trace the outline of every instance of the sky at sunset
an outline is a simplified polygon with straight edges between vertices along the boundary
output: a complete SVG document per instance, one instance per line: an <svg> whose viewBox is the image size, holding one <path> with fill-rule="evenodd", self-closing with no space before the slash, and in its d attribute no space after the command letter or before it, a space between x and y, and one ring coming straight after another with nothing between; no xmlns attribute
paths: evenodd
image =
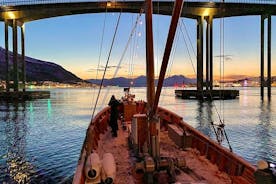
<svg viewBox="0 0 276 184"><path fill-rule="evenodd" d="M119 13L99 13L97 14L89 14L69 16L46 19L32 22L25 24L26 34L26 55L35 58L59 64L83 79L96 78L98 62L100 60L101 71L106 63L108 54ZM220 56L222 54L220 34L222 21L219 19L214 20L214 76L219 77L222 72L225 77L230 76L246 75L251 76L259 76L260 60L260 16L245 16L241 17L224 18L224 55L226 55L224 62L224 73L221 67ZM196 65L196 21L191 19L182 18L177 33L171 59L167 73L169 75L179 74L191 77L195 77ZM145 75L145 23L143 14L140 18L137 28L127 48L127 52L123 58L117 76L134 76ZM134 14L124 13L121 17L119 24L118 32L116 36L114 46L111 53L108 70L106 74L107 78L113 77L129 38L130 34L138 15ZM159 69L168 32L171 17L167 16L156 15L153 20L154 30L154 46L156 74ZM272 75L276 76L276 17L272 16ZM4 35L4 26L2 22L0 25L0 34ZM0 41L0 45L4 47L4 37ZM100 54L101 40L103 40L101 55ZM103 74L99 71L98 79ZM265 57L266 55L266 42L265 44ZM12 49L10 42L10 50Z"/></svg>

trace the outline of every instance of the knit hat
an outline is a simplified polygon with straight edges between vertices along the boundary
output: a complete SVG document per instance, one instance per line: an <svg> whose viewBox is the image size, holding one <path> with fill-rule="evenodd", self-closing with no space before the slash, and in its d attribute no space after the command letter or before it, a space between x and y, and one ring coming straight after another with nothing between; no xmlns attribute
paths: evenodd
<svg viewBox="0 0 276 184"><path fill-rule="evenodd" d="M263 160L259 160L257 163L257 168L261 170L267 169L269 167L268 162Z"/></svg>

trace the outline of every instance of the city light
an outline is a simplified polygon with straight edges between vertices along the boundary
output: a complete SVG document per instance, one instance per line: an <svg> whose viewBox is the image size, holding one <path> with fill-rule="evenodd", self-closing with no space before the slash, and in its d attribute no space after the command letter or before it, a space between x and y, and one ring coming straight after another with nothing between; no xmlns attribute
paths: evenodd
<svg viewBox="0 0 276 184"><path fill-rule="evenodd" d="M16 17L14 13L12 12L7 12L5 17L7 17L9 19L15 19Z"/></svg>
<svg viewBox="0 0 276 184"><path fill-rule="evenodd" d="M210 12L210 9L206 8L203 12L202 16L209 16Z"/></svg>
<svg viewBox="0 0 276 184"><path fill-rule="evenodd" d="M107 7L111 7L112 3L111 2L107 2Z"/></svg>

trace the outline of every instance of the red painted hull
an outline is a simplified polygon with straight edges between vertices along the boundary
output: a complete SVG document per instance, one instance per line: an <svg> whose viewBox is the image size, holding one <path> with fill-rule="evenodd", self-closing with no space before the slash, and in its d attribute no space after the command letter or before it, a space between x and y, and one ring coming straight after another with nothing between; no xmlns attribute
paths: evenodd
<svg viewBox="0 0 276 184"><path fill-rule="evenodd" d="M161 121L161 126L167 126L168 124L172 124L176 125L184 131L187 136L189 136L189 142L187 146L197 149L200 153L200 155L204 156L212 163L218 166L219 170L226 173L232 179L233 183L242 184L252 184L256 183L254 176L254 172L256 171L256 168L239 156L220 145L183 121L182 117L181 117L174 113L163 108L159 107L158 111ZM80 184L85 183L84 166L86 154L91 152L91 150L97 149L100 136L100 134L106 132L109 120L110 108L106 107L96 115L96 116L91 122L87 131L86 139L84 143L79 161L77 167L73 182L75 184ZM145 110L145 105L140 102L136 104L136 113L143 113Z"/></svg>

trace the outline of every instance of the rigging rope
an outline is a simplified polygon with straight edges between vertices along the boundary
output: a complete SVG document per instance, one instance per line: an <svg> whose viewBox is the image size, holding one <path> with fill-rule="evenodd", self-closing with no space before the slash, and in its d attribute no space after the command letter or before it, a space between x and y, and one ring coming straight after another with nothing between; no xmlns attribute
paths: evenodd
<svg viewBox="0 0 276 184"><path fill-rule="evenodd" d="M171 59L170 57L169 61L166 74L166 78L171 76L171 72L173 63L176 53L177 48L177 44L176 44L179 40L179 31L177 28L175 39L177 41L173 42L171 54ZM167 91L163 91L162 97L161 95L160 98L160 103L163 102L164 99L166 95L168 95Z"/></svg>
<svg viewBox="0 0 276 184"><path fill-rule="evenodd" d="M132 66L133 57L134 53L133 55L134 51L135 41L131 40L130 43L131 47L130 45L130 53L129 51L130 57L128 65L128 78L130 79L132 76L132 71L131 73L132 69L131 65ZM133 15L132 17L132 26L133 24ZM136 35L136 32L135 33Z"/></svg>
<svg viewBox="0 0 276 184"><path fill-rule="evenodd" d="M196 72L194 64L190 53L186 39L184 35L185 35L183 31L182 26L184 25L185 28L185 25L182 19L180 26L180 31L181 31L184 42L187 49L187 52L191 63L195 76L196 74ZM189 38L190 41L190 38L186 30L187 37ZM195 51L194 53L194 48L192 48L194 54L196 57ZM190 43L192 46L191 42Z"/></svg>
<svg viewBox="0 0 276 184"><path fill-rule="evenodd" d="M172 52L171 55L172 55L170 60L169 61L169 65L168 70L167 74L168 72L167 76L170 76L171 71L173 62L176 54L177 44L174 43L177 43L179 40L180 36L179 35L179 31L177 31L176 34L176 40L173 44Z"/></svg>
<svg viewBox="0 0 276 184"><path fill-rule="evenodd" d="M222 124L218 125L218 127L216 131L214 127L215 124L212 121L211 124L213 128L218 142L221 144L222 140L223 142L224 136L224 134L227 140L229 145L230 151L232 151L232 149L229 143L227 135L224 128L224 124ZM189 58L193 68L194 73L196 74L195 68L193 64L192 58L190 53L186 39L184 35L182 27L181 26L183 25L183 21L182 19L182 24L179 25L181 25L180 28L180 30L182 34L184 41L186 47L188 52ZM218 117L220 121L221 123L222 121L220 115L217 109L215 104L214 103L214 107ZM173 56L174 58L176 47L177 46L174 46L174 49ZM178 38L179 40L179 32L177 36ZM169 70L170 72L171 66L171 65L170 65ZM204 103L204 99L203 97L203 101ZM203 96L203 93L202 94Z"/></svg>
<svg viewBox="0 0 276 184"><path fill-rule="evenodd" d="M212 121L210 122L214 131L215 135L218 142L221 143L224 137L226 138L230 150L232 153L232 148L229 141L227 134L224 128L225 124L224 123L224 113L221 109L221 100L220 103L220 113L219 112L217 108L215 103L213 103L215 111L219 120L219 125L214 124ZM192 46L192 43L186 28L183 19L180 28L185 45L187 49L189 58L193 68L194 73L196 76L196 71L193 62L188 46L187 41L184 35L183 28L181 27L184 27L189 41L191 45ZM223 80L224 82L224 57L221 63L220 64L222 63L223 64L220 68L220 81L222 81ZM222 49L219 51L224 53L224 37L220 39L220 44ZM211 91L209 91L211 99L212 101L213 99ZM222 33L224 26L224 24L220 24L223 25L220 30ZM192 47L192 49L195 56L195 49ZM203 102L205 101L204 98L203 93L202 91ZM223 79L221 80L221 76L223 75ZM224 112L224 102L223 104L223 110ZM216 130L214 126L217 126L217 130ZM223 114L223 116L222 118L220 114L222 114ZM221 61L222 57L220 57L220 61ZM222 71L221 69L223 69L223 73ZM224 32L223 32L223 36L224 34ZM224 88L223 89L224 91Z"/></svg>
<svg viewBox="0 0 276 184"><path fill-rule="evenodd" d="M223 45L222 40L222 28L223 30L222 24L223 18L221 18L220 21L220 50L219 55L220 55L219 59L220 69L220 77L219 75L220 83L220 98L222 98L222 94L221 92L222 88L222 84L223 86L224 84L222 80L222 57L223 59L222 50L222 43ZM222 113L222 102L220 99L220 113Z"/></svg>
<svg viewBox="0 0 276 184"><path fill-rule="evenodd" d="M188 31L185 23L183 19L182 20L181 22L184 27L184 29L187 35L188 39L189 42L192 48L193 53L196 58L197 54L196 53L193 45Z"/></svg>
<svg viewBox="0 0 276 184"><path fill-rule="evenodd" d="M141 34L141 32L140 31L136 29L138 24L141 23L140 16L141 18L141 11L138 17L137 15L137 18L133 28L133 32L131 34L129 38L129 40L131 39L133 35L137 35L138 34L137 38L136 36L133 42L132 53L129 65L130 70L129 71L129 75L132 80L133 78L134 64L134 60L137 53L138 45L138 39Z"/></svg>
<svg viewBox="0 0 276 184"><path fill-rule="evenodd" d="M159 31L160 30L159 27L159 16L157 18L157 39L156 43L157 41L156 48L156 52L154 53L158 53L156 55L156 67L157 65L156 70L156 77L158 77L159 72L158 68L159 54L159 44L158 42L160 38ZM159 1L156 3L158 3L157 6L157 14L159 15L160 9L159 5Z"/></svg>
<svg viewBox="0 0 276 184"><path fill-rule="evenodd" d="M225 58L224 41L224 18L223 16L220 20L220 55L221 55L220 60L220 82L221 80L223 84L222 87L223 94L222 92L223 97L222 102L222 120L220 117L220 123L218 126L217 133L218 131L220 135L221 133L221 136L224 134L225 137L227 141L229 148L231 152L233 151L231 145L224 127L225 127L224 120L224 84L224 74ZM222 0L221 9L219 9L223 11L224 5L224 0ZM221 138L222 139L224 137L217 137L219 138L217 139ZM223 140L219 140L221 141Z"/></svg>
<svg viewBox="0 0 276 184"><path fill-rule="evenodd" d="M139 22L141 16L143 12L142 9L137 17L136 22L133 28L132 29L131 33L128 40L123 52L118 64L118 66L117 66L112 78L116 77L117 74L119 70L125 55L128 48L130 44L131 40L131 39L135 33L137 26ZM107 90L103 99L107 99L107 95L109 92L110 88L107 89L109 90ZM105 103L104 102L101 104L101 108L103 107Z"/></svg>
<svg viewBox="0 0 276 184"><path fill-rule="evenodd" d="M104 22L103 27L101 40L100 45L100 51L98 61L96 73L96 81L98 78L98 74L101 58L102 53L103 41L105 30L106 21L107 7L106 9L104 18ZM94 102L95 93L93 93L92 103L93 102ZM95 87L94 89L96 89ZM93 116L92 117L93 119Z"/></svg>
<svg viewBox="0 0 276 184"><path fill-rule="evenodd" d="M190 52L188 48L188 45L185 37L183 31L182 27L179 28L181 28L181 32L183 36L184 42L186 46L188 53L191 64L193 68L194 73L196 76L196 72L193 62ZM183 26L184 24L184 28L185 28L188 39L192 47L193 52L196 57L196 55L194 50L194 46L193 48L192 43L188 33L184 23L182 19L182 23L181 26ZM215 104L214 103L214 107L217 115L220 121L221 121L221 118L219 113ZM210 91L211 100L213 100L212 94ZM202 95L203 103L204 101L203 92Z"/></svg>
<svg viewBox="0 0 276 184"><path fill-rule="evenodd" d="M121 11L118 17L116 26L112 41L110 49L108 55L107 61L105 66L103 75L101 81L100 86L96 100L93 111L92 115L92 119L94 118L94 114L96 109L99 98L100 93L102 88L103 83L107 69L109 61L111 54L111 52L113 48L114 43L118 28L120 20L121 15Z"/></svg>
<svg viewBox="0 0 276 184"><path fill-rule="evenodd" d="M223 42L222 47L222 52L223 56L222 63L222 73L223 87L222 85L223 89L223 98L225 94L224 95L224 90L225 84L224 86L225 82L224 84L225 80L225 77L224 79L225 75L224 73L225 71L225 54L224 45L225 47L224 40L225 38L224 37L225 33L224 35L224 29L225 31L224 26L224 18L222 18L222 29L223 27L222 32L222 44ZM222 100L223 105L222 112L223 124L224 122L224 97Z"/></svg>
<svg viewBox="0 0 276 184"><path fill-rule="evenodd" d="M167 68L166 77L170 77L171 75L172 65L174 60L177 47L177 45L175 43L179 41L179 35L177 30L176 34L175 38L176 37L175 41L176 40L173 44L171 54L171 58L169 60L168 66ZM163 99L162 95L160 101Z"/></svg>

